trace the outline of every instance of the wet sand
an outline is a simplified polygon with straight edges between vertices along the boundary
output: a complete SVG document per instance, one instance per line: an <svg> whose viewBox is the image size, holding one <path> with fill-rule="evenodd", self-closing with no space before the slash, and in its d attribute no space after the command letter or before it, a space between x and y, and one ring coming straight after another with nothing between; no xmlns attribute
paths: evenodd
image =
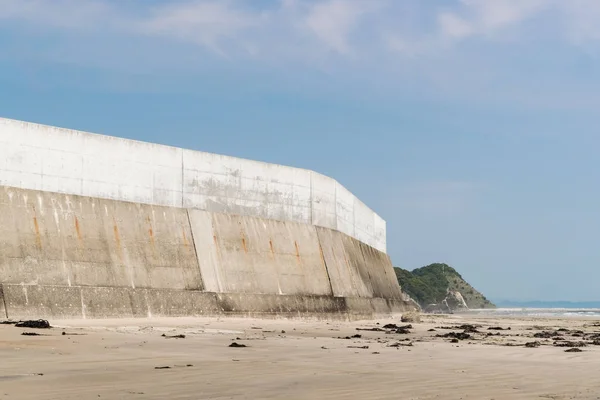
<svg viewBox="0 0 600 400"><path fill-rule="evenodd" d="M425 316L420 323L413 323L408 333L398 333L398 329L382 328L387 324L405 325L397 319L351 322L323 322L290 320L222 319L154 319L51 321L52 329L17 328L12 325L0 325L0 399L383 399L600 399L600 324L594 325L595 321L579 319L489 318L478 316ZM570 348L580 342L585 342L581 352L564 352ZM447 334L466 338L452 344L452 337L437 337ZM44 336L23 336L22 332L33 332ZM228 347L233 342L248 346L240 348ZM539 347L524 347L525 343L538 342ZM475 327L458 327L469 323ZM184 334L185 338L169 337ZM504 330L489 330L499 326Z"/></svg>

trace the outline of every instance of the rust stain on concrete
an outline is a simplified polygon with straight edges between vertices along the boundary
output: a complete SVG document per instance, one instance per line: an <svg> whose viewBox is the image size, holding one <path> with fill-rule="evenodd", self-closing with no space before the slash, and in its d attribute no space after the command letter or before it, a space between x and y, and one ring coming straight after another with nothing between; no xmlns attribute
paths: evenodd
<svg viewBox="0 0 600 400"><path fill-rule="evenodd" d="M116 221L115 222L113 218L113 231L116 243L119 248L121 247L121 243L119 231Z"/></svg>
<svg viewBox="0 0 600 400"><path fill-rule="evenodd" d="M75 215L74 219L75 227L79 242L80 241L82 241L82 236L78 219Z"/></svg>
<svg viewBox="0 0 600 400"><path fill-rule="evenodd" d="M294 241L295 248L296 254L296 258L298 263L301 264L301 259L299 251L299 247L296 241Z"/></svg>
<svg viewBox="0 0 600 400"><path fill-rule="evenodd" d="M272 240L270 238L269 243L271 254L271 255L274 259L275 254L274 247Z"/></svg>
<svg viewBox="0 0 600 400"><path fill-rule="evenodd" d="M147 216L147 221L149 226L148 231L150 241L152 256L155 260L158 259L157 254L157 252L155 246L155 233L153 229L151 216Z"/></svg>
<svg viewBox="0 0 600 400"><path fill-rule="evenodd" d="M184 246L189 249L189 242L186 235L185 229L186 228L182 227L182 234Z"/></svg>
<svg viewBox="0 0 600 400"><path fill-rule="evenodd" d="M122 248L121 244L121 240L119 230L115 219L113 216L113 232L115 240L117 247L117 254L121 263L123 262Z"/></svg>
<svg viewBox="0 0 600 400"><path fill-rule="evenodd" d="M33 219L35 232L36 238L35 237L37 247L41 249L42 245L41 242L41 238L39 226L38 221L36 216L34 216Z"/></svg>
<svg viewBox="0 0 600 400"><path fill-rule="evenodd" d="M150 239L152 245L154 245L154 233L152 223L150 216L147 216L147 220L149 227L148 231Z"/></svg>

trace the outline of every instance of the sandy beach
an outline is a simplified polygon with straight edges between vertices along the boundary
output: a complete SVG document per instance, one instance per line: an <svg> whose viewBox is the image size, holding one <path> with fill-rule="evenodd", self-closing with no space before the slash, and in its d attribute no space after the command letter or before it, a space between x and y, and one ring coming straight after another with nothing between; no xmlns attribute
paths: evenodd
<svg viewBox="0 0 600 400"><path fill-rule="evenodd" d="M398 319L355 322L205 318L51 321L52 329L19 328L9 324L0 325L0 399L372 399L600 399L600 346L594 345L595 333L600 333L600 323L582 319L488 318L481 316L424 316L420 322L406 328ZM25 332L37 333L41 336L25 336ZM234 342L248 347L229 347ZM575 347L582 352L564 352Z"/></svg>

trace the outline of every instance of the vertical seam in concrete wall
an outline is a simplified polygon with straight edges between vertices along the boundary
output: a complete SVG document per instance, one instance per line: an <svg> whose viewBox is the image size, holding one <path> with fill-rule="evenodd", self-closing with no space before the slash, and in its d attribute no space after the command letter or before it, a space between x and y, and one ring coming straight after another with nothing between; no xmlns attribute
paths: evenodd
<svg viewBox="0 0 600 400"><path fill-rule="evenodd" d="M190 227L190 232L192 244L192 248L194 249L194 254L199 275L200 279L200 290L205 291L204 277L202 276L202 272L200 266L200 262L198 256L195 239L194 235L194 231L192 227L191 219L190 218L189 211L186 207L185 212L187 217L188 223L189 229Z"/></svg>
<svg viewBox="0 0 600 400"><path fill-rule="evenodd" d="M332 296L335 297L335 293L332 284L330 274L328 269L327 262L324 255L322 243L321 245L321 238L319 234L319 232L316 227L312 226L314 227L311 228L315 230L315 235L316 235L319 246L320 254L322 261L324 265L328 280L331 293Z"/></svg>
<svg viewBox="0 0 600 400"><path fill-rule="evenodd" d="M4 293L4 289L2 284L0 284L0 297L2 298L5 314L6 319L10 318L9 317L8 314L8 310Z"/></svg>

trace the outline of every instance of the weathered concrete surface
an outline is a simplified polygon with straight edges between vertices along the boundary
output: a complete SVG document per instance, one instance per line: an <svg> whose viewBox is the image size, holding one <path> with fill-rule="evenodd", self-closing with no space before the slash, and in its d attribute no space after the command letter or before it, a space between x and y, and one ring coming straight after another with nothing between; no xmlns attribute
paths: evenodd
<svg viewBox="0 0 600 400"><path fill-rule="evenodd" d="M170 206L181 206L182 202L182 149L141 142L42 125L0 118L0 184L22 188L151 204Z"/></svg>
<svg viewBox="0 0 600 400"><path fill-rule="evenodd" d="M353 270L358 270L360 278L369 291L368 297L390 299L402 299L402 293L397 281L389 256L353 238L334 231L334 235L341 235L349 262Z"/></svg>
<svg viewBox="0 0 600 400"><path fill-rule="evenodd" d="M355 239L336 231L317 227L318 236L331 281L334 296L394 299L404 299L403 294L397 282L390 259L387 255Z"/></svg>
<svg viewBox="0 0 600 400"><path fill-rule="evenodd" d="M5 304L5 299L2 285L0 283L0 318L8 318L8 315Z"/></svg>
<svg viewBox="0 0 600 400"><path fill-rule="evenodd" d="M387 255L341 232L299 223L170 207L155 206L7 187L0 188L0 317L21 318L86 318L227 315L249 315L340 318L365 318L401 311L408 306L398 285Z"/></svg>
<svg viewBox="0 0 600 400"><path fill-rule="evenodd" d="M186 210L37 191L0 187L0 281L4 283L76 286L127 287L140 288L203 289Z"/></svg>
<svg viewBox="0 0 600 400"><path fill-rule="evenodd" d="M382 251L386 252L386 226L383 220L336 180L309 170L189 150L7 119L0 118L0 185L37 190L162 206L192 208L216 212L311 224L341 231Z"/></svg>
<svg viewBox="0 0 600 400"><path fill-rule="evenodd" d="M360 276L358 270L355 265L349 262L348 256L343 240L344 236L332 230L321 228L316 228L323 256L329 275L334 296L347 297L371 297L372 292Z"/></svg>
<svg viewBox="0 0 600 400"><path fill-rule="evenodd" d="M286 221L296 221L311 224L311 171L278 165L226 156L188 150L183 150L183 207L203 210Z"/></svg>
<svg viewBox="0 0 600 400"><path fill-rule="evenodd" d="M84 317L82 310L82 300L80 287L56 286L26 285L20 285L2 284L3 289L8 318L17 319L57 318L80 318ZM116 309L115 315L121 310Z"/></svg>
<svg viewBox="0 0 600 400"><path fill-rule="evenodd" d="M0 316L15 319L26 319L49 318L59 319L100 318L133 318L200 316L251 316L269 318L365 319L401 312L406 309L406 303L398 300L336 297L328 296L283 295L235 293L217 293L181 290L117 288L70 286L49 286L4 284L0 286L6 296L7 313Z"/></svg>
<svg viewBox="0 0 600 400"><path fill-rule="evenodd" d="M13 319L30 318L62 318L69 319L73 318L148 317L170 316L174 317L215 315L223 313L214 293L196 291L161 289L138 289L118 287L111 288L107 287L57 286L2 284L1 286L5 292L8 317Z"/></svg>
<svg viewBox="0 0 600 400"><path fill-rule="evenodd" d="M198 210L188 210L188 216L192 233L198 260L198 264L204 284L204 290L212 292L223 292L224 288L224 277L220 265L220 251L217 247L218 239L214 232L212 213Z"/></svg>
<svg viewBox="0 0 600 400"><path fill-rule="evenodd" d="M320 253L318 238L314 227L310 225L223 214L212 213L213 238L216 248L218 263L216 267L220 281L220 292L229 293L244 293L290 295L332 295L328 274Z"/></svg>
<svg viewBox="0 0 600 400"><path fill-rule="evenodd" d="M149 317L168 316L175 317L216 315L220 313L220 309L217 304L216 297L214 293L187 290L155 289L109 288L82 288L82 296L84 304L85 318L108 318L117 315L136 317ZM115 312L116 307L120 307L119 313Z"/></svg>

